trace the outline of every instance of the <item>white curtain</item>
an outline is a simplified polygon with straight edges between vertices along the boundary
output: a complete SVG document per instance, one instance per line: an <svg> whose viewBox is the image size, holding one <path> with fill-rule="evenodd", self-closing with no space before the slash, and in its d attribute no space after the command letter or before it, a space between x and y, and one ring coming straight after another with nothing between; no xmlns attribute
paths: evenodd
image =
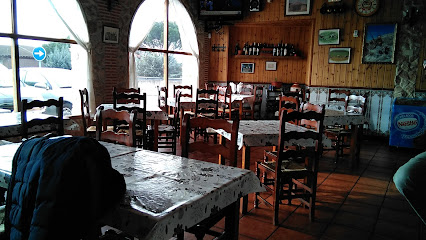
<svg viewBox="0 0 426 240"><path fill-rule="evenodd" d="M164 17L162 14L158 14L158 11L153 11L153 9L164 9L164 0L146 0L139 8L134 18L130 29L129 46L129 74L130 78L129 85L131 87L137 87L138 83L137 82L135 53L151 29L155 21L161 21ZM183 50L193 54L193 64L189 64L188 68L191 73L187 75L192 76L191 82L196 83L198 88L198 80L199 76L198 72L199 66L199 51L196 33L194 25L190 17L182 3L178 0L169 0L169 15L173 15L178 26L182 43ZM198 67L194 68L194 63Z"/></svg>
<svg viewBox="0 0 426 240"><path fill-rule="evenodd" d="M79 67L83 68L80 70L87 73L86 87L89 93L89 101L91 114L94 114L96 109L94 96L92 75L91 66L91 45L89 41L89 36L86 23L81 10L79 3L75 0L48 0L50 4L66 27L72 35L74 39L87 53L87 61L80 61Z"/></svg>
<svg viewBox="0 0 426 240"><path fill-rule="evenodd" d="M138 49L141 44L150 31L154 23L155 22L160 20L164 16L153 10L154 9L164 9L164 0L147 0L143 2L137 11L133 19L130 30L129 43L129 87L134 88L138 87L136 72L136 64L135 53Z"/></svg>

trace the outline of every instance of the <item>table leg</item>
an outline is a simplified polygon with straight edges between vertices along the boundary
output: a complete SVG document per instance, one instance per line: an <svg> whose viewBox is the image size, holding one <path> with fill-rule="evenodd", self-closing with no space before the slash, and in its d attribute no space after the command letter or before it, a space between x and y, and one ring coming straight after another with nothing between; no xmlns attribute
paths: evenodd
<svg viewBox="0 0 426 240"><path fill-rule="evenodd" d="M154 137L153 135L154 139L153 146L153 151L158 151L158 129L160 120L156 120L158 119L154 120Z"/></svg>
<svg viewBox="0 0 426 240"><path fill-rule="evenodd" d="M224 239L238 239L239 235L239 209L240 207L239 200L238 200L233 203L227 207L225 214L225 234Z"/></svg>
<svg viewBox="0 0 426 240"><path fill-rule="evenodd" d="M360 127L357 125L352 125L351 128L352 128L351 135L351 139L350 150L352 161L352 168L358 166L359 162L360 141L361 141L360 133L359 132L362 127Z"/></svg>
<svg viewBox="0 0 426 240"><path fill-rule="evenodd" d="M243 145L242 152L242 169L246 169L250 170L250 147L248 146ZM242 214L246 214L248 210L248 195L244 196L243 197L242 204L242 208L241 210Z"/></svg>

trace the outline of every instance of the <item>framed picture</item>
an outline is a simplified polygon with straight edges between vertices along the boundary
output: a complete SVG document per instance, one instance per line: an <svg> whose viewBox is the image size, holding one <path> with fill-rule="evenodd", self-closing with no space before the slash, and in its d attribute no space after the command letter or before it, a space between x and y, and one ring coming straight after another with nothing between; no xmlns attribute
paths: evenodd
<svg viewBox="0 0 426 240"><path fill-rule="evenodd" d="M277 69L277 62L271 61L266 61L266 64L265 69L268 71L276 71Z"/></svg>
<svg viewBox="0 0 426 240"><path fill-rule="evenodd" d="M318 44L321 45L336 45L340 44L340 29L320 29L319 31L318 40Z"/></svg>
<svg viewBox="0 0 426 240"><path fill-rule="evenodd" d="M341 63L345 64L350 63L351 49L352 48L345 47L343 48L330 48L329 51L329 55L328 62L331 63Z"/></svg>
<svg viewBox="0 0 426 240"><path fill-rule="evenodd" d="M362 56L362 63L366 64L371 63L394 63L394 55L395 49L397 28L397 24L395 23L393 24L366 24L364 30L364 38Z"/></svg>
<svg viewBox="0 0 426 240"><path fill-rule="evenodd" d="M103 31L103 42L108 43L118 43L119 32L119 28L110 27L106 26L104 26Z"/></svg>
<svg viewBox="0 0 426 240"><path fill-rule="evenodd" d="M308 15L310 14L311 2L310 0L286 0L285 3L285 15L290 15L288 16L295 15Z"/></svg>
<svg viewBox="0 0 426 240"><path fill-rule="evenodd" d="M241 73L254 73L254 63L241 63Z"/></svg>

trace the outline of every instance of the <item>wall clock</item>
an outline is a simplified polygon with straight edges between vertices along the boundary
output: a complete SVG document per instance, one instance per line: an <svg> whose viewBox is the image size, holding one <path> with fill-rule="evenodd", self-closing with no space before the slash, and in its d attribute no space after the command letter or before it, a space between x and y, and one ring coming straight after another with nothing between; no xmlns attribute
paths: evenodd
<svg viewBox="0 0 426 240"><path fill-rule="evenodd" d="M361 16L370 16L377 12L377 11L379 7L379 0L356 0L355 3L355 7L356 13L360 15Z"/></svg>

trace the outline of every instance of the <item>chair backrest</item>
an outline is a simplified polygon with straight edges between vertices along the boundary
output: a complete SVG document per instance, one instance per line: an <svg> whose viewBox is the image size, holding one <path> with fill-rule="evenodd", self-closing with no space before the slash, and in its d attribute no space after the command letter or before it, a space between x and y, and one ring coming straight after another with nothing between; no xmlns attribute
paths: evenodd
<svg viewBox="0 0 426 240"><path fill-rule="evenodd" d="M334 89L329 89L328 98L328 102L346 102L347 100L347 98L350 94L350 90Z"/></svg>
<svg viewBox="0 0 426 240"><path fill-rule="evenodd" d="M263 86L255 86L254 90L255 100L255 104L261 104L263 96Z"/></svg>
<svg viewBox="0 0 426 240"><path fill-rule="evenodd" d="M167 87L163 87L157 86L158 92L158 107L162 109L163 111L167 111L167 102L168 94Z"/></svg>
<svg viewBox="0 0 426 240"><path fill-rule="evenodd" d="M40 128L32 130L31 134L45 133L50 132L56 132L57 135L64 135L63 106L63 97L60 97L58 100L54 99L50 99L45 101L35 100L30 102L26 99L22 99L21 112L21 134L22 138L28 138L29 134L29 129L37 126ZM53 115L46 118L34 118L28 121L28 114L29 110L36 109L48 109L52 107L56 107L56 115ZM43 129L43 126L48 126L46 125L50 125L48 129Z"/></svg>
<svg viewBox="0 0 426 240"><path fill-rule="evenodd" d="M87 128L92 125L92 120L90 116L89 100L89 96L88 92L86 88L82 89L84 90L79 89L81 104L81 113L82 117L83 129L84 136L87 136Z"/></svg>
<svg viewBox="0 0 426 240"><path fill-rule="evenodd" d="M313 112L320 113L325 112L325 105L318 105L307 102L306 102L302 104L302 106L300 112L306 113L307 112ZM320 127L319 123L315 120L303 119L299 122L300 125L310 129L313 129L318 131Z"/></svg>
<svg viewBox="0 0 426 240"><path fill-rule="evenodd" d="M230 86L219 86L217 87L218 93L218 100L222 102L223 103L227 102L226 101L227 96L228 96L231 91L230 90Z"/></svg>
<svg viewBox="0 0 426 240"><path fill-rule="evenodd" d="M287 110L287 112L295 111L299 111L300 109L300 101L298 97L284 96L280 95L279 98L279 112L281 115L281 109Z"/></svg>
<svg viewBox="0 0 426 240"><path fill-rule="evenodd" d="M220 163L225 164L222 158L229 159L230 165L236 167L237 165L237 149L238 151L237 143L239 123L239 119L236 119L231 122L227 120L223 119L211 119L204 117L193 117L192 119L190 115L185 115L185 117L182 126L182 130L183 136L181 136L182 156L184 157L188 157L189 152L194 152L198 151L203 153L207 153L218 154L220 159L221 159ZM231 134L231 140L229 141L221 136L221 141L217 144L206 141L202 138L198 138L191 142L190 134L192 130L197 129L195 128L204 129L210 128L217 129L222 129L227 132Z"/></svg>
<svg viewBox="0 0 426 240"><path fill-rule="evenodd" d="M197 89L196 102L195 115L198 116L204 116L215 119L218 118L218 90Z"/></svg>
<svg viewBox="0 0 426 240"><path fill-rule="evenodd" d="M365 115L367 109L366 108L367 96L363 95L351 94L353 95L349 95L346 103L346 107L345 108L347 112L356 113L357 113Z"/></svg>
<svg viewBox="0 0 426 240"><path fill-rule="evenodd" d="M134 147L136 144L136 131L135 124L138 112L135 110L130 112L123 110L119 111L114 109L110 109L104 110L101 106L97 111L96 121L97 119L96 138L97 140L111 142ZM112 130L108 130L108 126L113 126L115 121L124 122L128 123L128 130L122 131L116 129Z"/></svg>
<svg viewBox="0 0 426 240"><path fill-rule="evenodd" d="M176 98L176 91L179 90L181 91L181 97L185 97L192 98L193 96L193 94L192 85L174 85L174 91L173 91L175 95Z"/></svg>
<svg viewBox="0 0 426 240"><path fill-rule="evenodd" d="M148 148L147 143L148 140L146 131L147 121L146 108L147 102L147 98L146 93L139 94L129 93L131 94L125 93L119 93L120 96L123 100L126 97L133 100L133 101L138 102L138 105L123 105L119 106L118 107L117 102L114 102L113 107L115 110L120 111L126 111L130 113L130 112L135 111L137 112L137 118L135 122L134 122L138 131L140 130L140 135L137 136L142 136L141 143L144 149ZM125 124L124 122L116 121L116 124Z"/></svg>
<svg viewBox="0 0 426 240"><path fill-rule="evenodd" d="M209 90L215 90L217 89L217 85L215 83L211 83L207 82L205 84L204 82L204 87L205 85L204 89Z"/></svg>
<svg viewBox="0 0 426 240"><path fill-rule="evenodd" d="M114 87L113 90L113 103L115 104L119 103L120 104L124 104L133 103L137 104L139 103L139 99L136 98L136 99L129 97L134 95L131 94L140 94L140 88L136 89L132 88L118 88Z"/></svg>
<svg viewBox="0 0 426 240"><path fill-rule="evenodd" d="M303 92L305 92L301 90L300 92L292 92L290 91L282 92L283 97L284 96L298 98L300 103L304 101L305 97L304 99L304 95Z"/></svg>
<svg viewBox="0 0 426 240"><path fill-rule="evenodd" d="M313 111L299 112L295 111L289 112L283 109L280 118L280 126L278 147L277 151L278 161L275 169L277 174L281 174L281 168L284 160L289 160L296 161L300 163L304 163L308 171L318 172L318 163L320 155L322 151L322 137L324 128L323 124L325 113L325 107L319 112ZM314 121L317 122L318 130L309 130L303 132L285 128L292 126L285 124L294 121L295 118L300 122L304 120ZM291 149L285 148L285 142L291 142L303 139L312 139L314 142L313 146L299 146L301 147Z"/></svg>

